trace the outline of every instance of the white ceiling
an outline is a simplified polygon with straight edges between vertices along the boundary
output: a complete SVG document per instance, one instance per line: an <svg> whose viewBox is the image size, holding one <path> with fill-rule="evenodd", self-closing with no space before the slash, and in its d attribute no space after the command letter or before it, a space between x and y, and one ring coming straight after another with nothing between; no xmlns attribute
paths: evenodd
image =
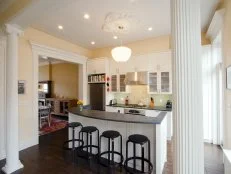
<svg viewBox="0 0 231 174"><path fill-rule="evenodd" d="M126 13L133 16L137 21L132 27L128 34L118 35L118 37L122 39L124 43L126 43L153 37L170 34L171 27L170 24L170 0L75 0L73 1L69 0L67 4L61 4L62 8L52 8L41 17L31 25L32 27L46 32L57 37L61 38L90 49L110 46L114 46L120 44L119 39L114 41L112 33L108 33L102 30L102 26L104 22L106 15L111 12ZM219 0L201 0L201 18L202 32L207 29ZM89 20L84 19L83 16L87 12L90 16ZM57 25L61 25L65 28L62 30L58 30ZM152 27L154 31L147 31L147 27ZM96 45L91 45L91 41L95 41Z"/></svg>

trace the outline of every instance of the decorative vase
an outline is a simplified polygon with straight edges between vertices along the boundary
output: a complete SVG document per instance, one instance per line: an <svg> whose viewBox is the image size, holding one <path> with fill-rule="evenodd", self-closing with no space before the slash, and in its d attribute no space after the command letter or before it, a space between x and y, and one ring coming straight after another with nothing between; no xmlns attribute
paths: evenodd
<svg viewBox="0 0 231 174"><path fill-rule="evenodd" d="M83 105L79 105L79 110L82 111L83 109Z"/></svg>

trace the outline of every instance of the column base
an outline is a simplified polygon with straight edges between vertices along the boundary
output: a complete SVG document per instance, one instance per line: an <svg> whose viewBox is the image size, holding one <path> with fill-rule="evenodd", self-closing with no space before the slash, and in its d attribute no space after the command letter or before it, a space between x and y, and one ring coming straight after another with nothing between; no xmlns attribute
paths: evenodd
<svg viewBox="0 0 231 174"><path fill-rule="evenodd" d="M23 168L24 168L23 164L19 161L21 160L19 160L17 165L13 167L10 167L6 164L2 169L2 171L6 174L10 174L14 172Z"/></svg>

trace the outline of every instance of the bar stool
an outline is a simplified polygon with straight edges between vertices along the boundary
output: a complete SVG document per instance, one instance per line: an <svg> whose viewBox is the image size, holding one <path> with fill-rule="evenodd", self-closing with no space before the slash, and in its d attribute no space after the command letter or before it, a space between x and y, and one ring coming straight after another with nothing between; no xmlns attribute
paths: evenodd
<svg viewBox="0 0 231 174"><path fill-rule="evenodd" d="M73 122L68 124L68 128L71 128L72 130L72 139L69 140L64 142L63 147L64 150L70 150L74 151L76 148L80 146L83 145L83 141L80 139L76 139L75 136L75 129L79 127L82 128L82 124L78 122ZM78 142L78 146L76 147L76 142ZM70 148L70 144L71 142L72 146Z"/></svg>
<svg viewBox="0 0 231 174"><path fill-rule="evenodd" d="M87 127L82 127L81 131L79 133L79 137L82 137L80 138L83 142L83 145L78 148L77 153L78 156L87 158L88 159L94 156L97 156L99 153L99 131L96 127L92 126L85 126ZM97 130L97 140L96 140L98 145L93 145L92 142L92 136L94 132L96 132ZM95 154L92 153L92 148L93 148L97 149L97 153ZM86 146L84 140L84 139L84 135L86 135ZM90 138L90 143L89 140L89 136Z"/></svg>
<svg viewBox="0 0 231 174"><path fill-rule="evenodd" d="M150 160L150 141L146 136L138 134L134 134L129 136L127 141L126 144L126 159L124 163L124 167L127 172L134 174L142 173L143 174L148 174L152 173L153 169L153 165ZM133 144L133 157L129 157L128 159L128 144L131 143ZM148 160L144 155L144 146L147 142L148 144ZM140 145L141 149L141 157L136 155L136 145ZM136 165L136 160L140 160L141 162L141 171L137 170ZM128 164L129 161L132 161L133 159L133 168L129 167ZM145 162L148 166L148 170L145 171L144 166Z"/></svg>
<svg viewBox="0 0 231 174"><path fill-rule="evenodd" d="M116 166L114 165L119 164L121 168L124 159L122 153L122 137L120 133L118 131L108 130L109 131L104 131L100 137L100 150L99 159L99 163L107 167L112 166ZM105 151L101 153L101 142L103 137L108 139L108 147L107 151ZM120 152L115 151L114 148L114 139L120 137ZM115 163L114 160L114 156L115 154L119 156L120 156L120 161L119 163ZM108 156L107 160L102 160L102 158L101 157L106 154L108 155ZM112 150L110 147L112 141Z"/></svg>

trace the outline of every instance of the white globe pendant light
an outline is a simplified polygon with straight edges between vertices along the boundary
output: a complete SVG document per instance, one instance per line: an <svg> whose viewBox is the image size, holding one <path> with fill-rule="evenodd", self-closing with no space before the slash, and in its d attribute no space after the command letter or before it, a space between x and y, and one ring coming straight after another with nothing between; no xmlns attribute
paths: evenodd
<svg viewBox="0 0 231 174"><path fill-rule="evenodd" d="M130 48L124 46L121 46L113 48L111 52L113 59L117 62L124 62L128 61L131 56L132 51L131 50Z"/></svg>

